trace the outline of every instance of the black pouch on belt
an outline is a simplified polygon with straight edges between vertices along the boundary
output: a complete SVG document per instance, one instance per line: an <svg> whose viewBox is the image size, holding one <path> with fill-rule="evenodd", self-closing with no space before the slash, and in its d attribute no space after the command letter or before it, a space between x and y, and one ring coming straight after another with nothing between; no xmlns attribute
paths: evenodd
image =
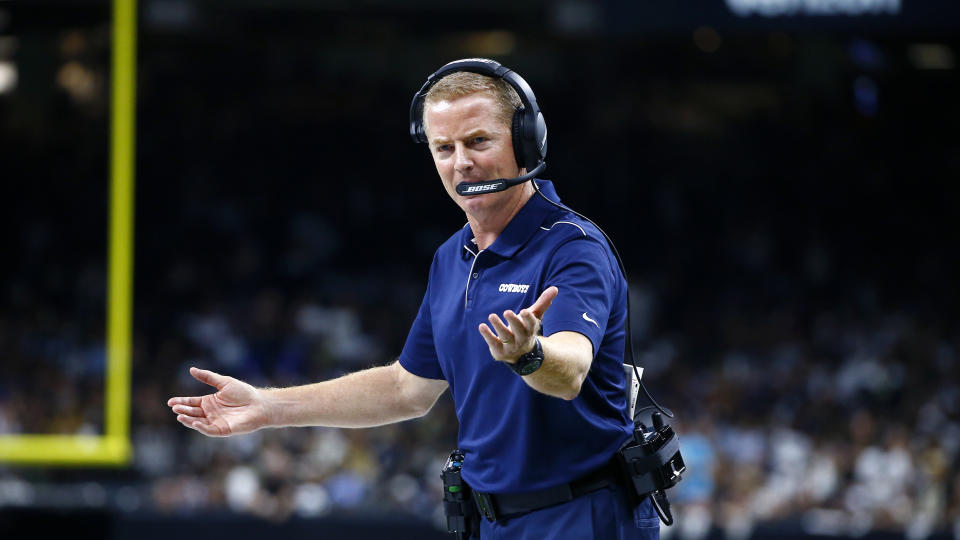
<svg viewBox="0 0 960 540"><path fill-rule="evenodd" d="M472 499L472 489L461 479L461 471L464 459L464 453L458 449L451 453L442 471L441 476L443 483L443 503L448 532L455 534L457 540L480 537L479 514Z"/></svg>

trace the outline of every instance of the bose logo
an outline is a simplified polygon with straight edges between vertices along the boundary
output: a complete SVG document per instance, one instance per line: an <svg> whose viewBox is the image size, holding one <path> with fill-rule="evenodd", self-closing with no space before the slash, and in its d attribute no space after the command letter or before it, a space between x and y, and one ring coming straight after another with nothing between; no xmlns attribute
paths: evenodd
<svg viewBox="0 0 960 540"><path fill-rule="evenodd" d="M499 188L500 184L496 182L496 184L470 186L465 189L465 193L475 193L488 191L493 190Z"/></svg>
<svg viewBox="0 0 960 540"><path fill-rule="evenodd" d="M499 285L499 292L516 293L527 293L530 285L524 284L519 284L505 283Z"/></svg>

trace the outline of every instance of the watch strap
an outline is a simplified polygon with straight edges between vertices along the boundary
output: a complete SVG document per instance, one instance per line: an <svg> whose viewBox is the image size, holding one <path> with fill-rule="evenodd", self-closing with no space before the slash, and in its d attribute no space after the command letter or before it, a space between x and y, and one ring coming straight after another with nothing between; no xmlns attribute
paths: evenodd
<svg viewBox="0 0 960 540"><path fill-rule="evenodd" d="M519 357L516 362L512 364L508 364L513 371L519 375L523 376L531 374L540 368L544 360L543 350L539 338L535 338L534 348L529 352Z"/></svg>

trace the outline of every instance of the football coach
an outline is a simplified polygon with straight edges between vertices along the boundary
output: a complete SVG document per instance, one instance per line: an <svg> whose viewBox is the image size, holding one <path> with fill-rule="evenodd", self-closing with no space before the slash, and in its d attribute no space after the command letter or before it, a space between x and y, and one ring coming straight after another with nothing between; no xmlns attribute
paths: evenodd
<svg viewBox="0 0 960 540"><path fill-rule="evenodd" d="M625 341L627 283L604 236L592 223L562 206L553 183L535 177L544 170L547 128L531 88L518 74L489 59L466 59L449 63L428 78L410 105L410 133L416 141L427 144L445 192L464 213L467 223L437 249L430 268L427 290L397 361L310 385L276 389L256 388L238 379L191 367L191 376L218 389L215 394L171 398L168 402L181 424L213 437L236 435L267 427L318 426L357 428L387 424L424 416L448 388L451 393L459 422L458 445L463 454L462 479L471 487L480 516L479 536L484 540L603 539L659 539L659 519L647 497L639 503L629 496L616 461L617 452L634 432L626 401L626 378L622 367Z"/></svg>

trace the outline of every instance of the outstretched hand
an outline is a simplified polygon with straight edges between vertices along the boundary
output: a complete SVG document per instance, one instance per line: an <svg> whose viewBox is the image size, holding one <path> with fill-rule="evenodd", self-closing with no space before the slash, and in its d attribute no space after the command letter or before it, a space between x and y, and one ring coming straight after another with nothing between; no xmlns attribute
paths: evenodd
<svg viewBox="0 0 960 540"><path fill-rule="evenodd" d="M211 371L190 367L190 374L199 381L215 387L219 391L204 396L182 397L172 397L167 403L177 415L179 422L208 436L222 437L252 432L268 424L268 418L260 391L248 384L235 378L218 374Z"/></svg>
<svg viewBox="0 0 960 540"><path fill-rule="evenodd" d="M558 287L551 286L544 291L532 306L524 309L518 314L509 309L503 313L505 324L496 313L492 313L487 317L494 330L485 323L481 323L478 328L480 333L488 345L491 354L495 360L511 363L515 363L519 357L531 351L534 347L534 343L540 331L542 317L558 293Z"/></svg>

